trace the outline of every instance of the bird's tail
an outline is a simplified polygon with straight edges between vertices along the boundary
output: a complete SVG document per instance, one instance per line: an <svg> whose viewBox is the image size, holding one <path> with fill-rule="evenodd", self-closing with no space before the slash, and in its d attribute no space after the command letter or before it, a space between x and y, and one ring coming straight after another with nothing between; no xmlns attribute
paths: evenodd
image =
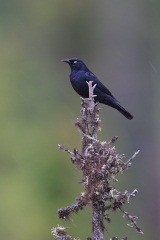
<svg viewBox="0 0 160 240"><path fill-rule="evenodd" d="M116 107L116 109L128 119L130 120L133 119L133 116L124 108L118 103Z"/></svg>

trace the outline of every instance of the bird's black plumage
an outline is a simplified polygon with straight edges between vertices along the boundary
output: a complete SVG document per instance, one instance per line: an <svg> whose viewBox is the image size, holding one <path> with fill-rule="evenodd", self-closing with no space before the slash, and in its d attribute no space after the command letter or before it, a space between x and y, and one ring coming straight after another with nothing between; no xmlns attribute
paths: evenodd
<svg viewBox="0 0 160 240"><path fill-rule="evenodd" d="M63 61L67 63L68 63L71 69L70 79L72 86L77 93L82 97L84 98L88 98L89 97L89 93L88 86L87 82L92 81L93 81L93 85L96 84L96 86L94 90L94 95L96 95L95 100L97 102L99 102L107 105L116 109L123 114L126 118L131 120L133 117L128 111L124 109L112 94L105 86L87 67L82 60L81 60L77 58L73 58L64 60Z"/></svg>

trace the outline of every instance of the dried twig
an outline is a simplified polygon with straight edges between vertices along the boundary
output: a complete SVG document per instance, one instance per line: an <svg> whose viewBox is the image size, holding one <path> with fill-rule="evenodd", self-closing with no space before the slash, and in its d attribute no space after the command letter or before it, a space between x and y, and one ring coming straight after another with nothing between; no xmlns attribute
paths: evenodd
<svg viewBox="0 0 160 240"><path fill-rule="evenodd" d="M83 173L82 182L84 186L84 193L78 198L77 198L75 203L70 206L65 207L58 210L59 219L70 220L72 213L76 213L83 209L87 205L92 207L93 214L92 223L92 228L93 236L88 238L88 240L104 240L104 231L106 228L105 222L110 223L109 213L114 210L120 210L130 223L130 226L134 227L139 233L142 233L141 229L136 224L137 217L131 215L123 209L124 205L129 202L130 198L134 197L138 191L136 190L130 193L127 191L121 192L117 190L113 184L118 181L118 175L128 169L132 164L133 160L139 152L138 150L127 162L123 160L125 156L124 154L119 155L116 151L115 147L111 145L116 141L118 137L113 138L107 142L98 140L97 134L100 127L99 110L96 103L94 101L94 90L95 86L92 86L92 82L88 82L89 90L89 98L85 99L81 98L81 102L82 108L81 112L82 116L78 118L75 124L82 134L82 152L75 149L72 152L63 146L59 145L59 149L65 151L71 155L71 162ZM52 233L55 239L70 240L74 239L66 234L66 229L59 226L53 229ZM112 240L121 240L116 237L113 237ZM125 236L122 240L128 240Z"/></svg>

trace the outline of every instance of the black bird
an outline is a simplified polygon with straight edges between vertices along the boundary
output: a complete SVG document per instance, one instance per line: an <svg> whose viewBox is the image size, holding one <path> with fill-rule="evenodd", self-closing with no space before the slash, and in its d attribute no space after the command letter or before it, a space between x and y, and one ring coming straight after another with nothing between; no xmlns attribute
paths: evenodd
<svg viewBox="0 0 160 240"><path fill-rule="evenodd" d="M89 93L88 86L87 82L92 81L93 81L92 85L96 84L96 86L94 90L94 95L96 95L95 100L97 102L105 104L116 109L121 113L128 119L131 120L133 117L128 111L124 109L112 94L103 84L87 67L83 61L77 58L72 58L68 59L62 60L67 63L68 63L71 69L70 80L73 88L80 96L84 98L88 98L89 97Z"/></svg>

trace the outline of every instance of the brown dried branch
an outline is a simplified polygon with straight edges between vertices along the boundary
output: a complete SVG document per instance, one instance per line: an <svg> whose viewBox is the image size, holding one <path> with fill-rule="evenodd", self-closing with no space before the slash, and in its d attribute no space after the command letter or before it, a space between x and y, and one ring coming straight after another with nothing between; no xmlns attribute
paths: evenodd
<svg viewBox="0 0 160 240"><path fill-rule="evenodd" d="M72 152L60 144L58 148L70 154L72 163L82 172L82 181L84 188L84 193L77 199L75 203L67 207L59 209L58 212L59 218L67 220L71 220L71 216L73 213L77 213L87 205L91 207L93 212L92 227L93 236L88 238L88 240L104 240L105 221L109 223L112 221L109 216L109 212L118 210L122 212L129 222L131 226L135 228L139 233L143 233L137 225L136 221L138 217L132 216L123 209L124 205L129 202L129 199L135 196L138 191L136 190L130 193L127 191L121 192L117 190L113 184L118 181L118 175L128 169L131 165L133 160L139 152L138 150L128 161L124 161L125 154L118 154L115 147L111 145L116 141L118 137L114 137L109 141L102 141L98 140L97 134L100 129L99 109L94 101L94 87L91 82L88 83L89 89L89 98L85 99L81 98L81 102L82 108L81 112L82 116L78 118L75 124L78 128L82 135L82 151L75 149ZM62 239L67 240L73 238L54 238L57 239ZM112 240L118 240L118 237L113 237ZM57 231L54 237L58 235ZM128 240L124 238L120 240Z"/></svg>
<svg viewBox="0 0 160 240"><path fill-rule="evenodd" d="M63 227L59 225L57 225L57 227L51 229L51 234L53 235L54 239L59 240L81 240L78 238L72 238L71 236L67 235L67 228Z"/></svg>

